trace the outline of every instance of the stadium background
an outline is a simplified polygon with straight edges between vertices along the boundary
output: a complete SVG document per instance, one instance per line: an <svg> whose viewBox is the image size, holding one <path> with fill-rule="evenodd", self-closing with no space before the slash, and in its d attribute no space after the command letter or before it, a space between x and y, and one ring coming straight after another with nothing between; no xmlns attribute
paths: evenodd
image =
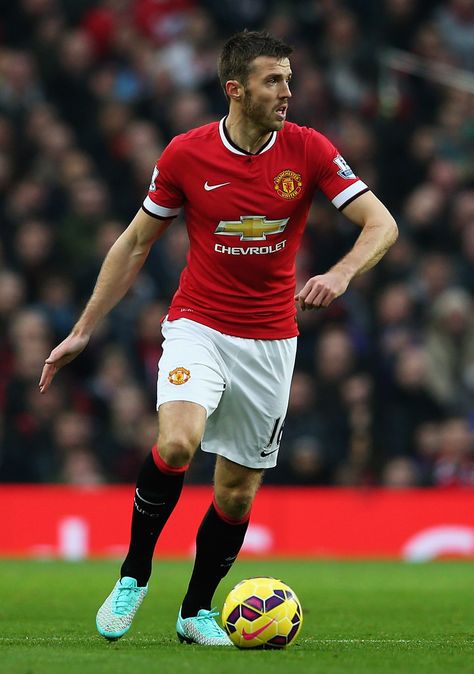
<svg viewBox="0 0 474 674"><path fill-rule="evenodd" d="M474 319L474 2L470 0L297 1L246 0L20 0L14 4L3 0L0 13L0 477L5 508L12 504L13 484L91 486L131 484L156 435L155 371L161 351L160 323L185 262L187 243L184 224L179 218L153 250L133 289L100 327L87 351L59 375L48 395L40 396L37 385L45 355L68 333L91 291L103 256L141 204L157 157L171 136L225 115L226 104L215 75L216 59L224 39L238 28L266 28L294 45L294 75L289 120L323 131L338 147L353 169L391 209L400 227L400 238L376 269L354 280L349 291L326 311L300 314L301 339L278 468L267 473L266 485L369 489L419 488L444 494L460 488L470 498L474 480ZM298 262L298 280L323 271L351 245L357 232L327 201L316 199ZM188 484L210 483L213 459L199 452L187 476ZM474 529L468 521L469 551L474 554ZM30 492L22 492L18 514Z"/></svg>

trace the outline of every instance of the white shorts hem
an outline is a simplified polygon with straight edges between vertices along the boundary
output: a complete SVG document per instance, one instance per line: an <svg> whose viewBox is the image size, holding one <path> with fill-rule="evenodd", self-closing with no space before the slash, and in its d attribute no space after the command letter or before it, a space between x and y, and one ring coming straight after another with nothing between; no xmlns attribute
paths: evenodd
<svg viewBox="0 0 474 674"><path fill-rule="evenodd" d="M206 447L202 441L201 446L202 451L220 456L227 459L232 462L245 467L258 470L264 470L276 467L277 463L277 456L272 456L272 461L266 461L262 459L261 461L255 462L248 461L245 457L238 453L233 454L224 450L216 451ZM275 454L279 454L276 451Z"/></svg>
<svg viewBox="0 0 474 674"><path fill-rule="evenodd" d="M206 412L206 419L209 415L209 411L206 407L201 401L197 400L192 397L181 396L176 398L172 397L160 399L157 403L156 408L157 412L161 406L166 403L173 402L189 402L198 405L203 408Z"/></svg>

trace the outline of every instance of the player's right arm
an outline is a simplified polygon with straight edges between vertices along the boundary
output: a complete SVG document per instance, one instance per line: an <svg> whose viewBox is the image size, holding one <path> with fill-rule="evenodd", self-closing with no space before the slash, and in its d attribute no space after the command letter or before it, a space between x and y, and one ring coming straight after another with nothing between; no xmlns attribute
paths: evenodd
<svg viewBox="0 0 474 674"><path fill-rule="evenodd" d="M70 333L51 353L45 362L39 384L41 393L46 392L57 372L81 353L88 343L92 332L100 321L123 297L130 288L143 265L153 244L164 232L173 218L158 219L140 209L125 231L120 236L113 245L105 258L98 276L94 290L82 314Z"/></svg>

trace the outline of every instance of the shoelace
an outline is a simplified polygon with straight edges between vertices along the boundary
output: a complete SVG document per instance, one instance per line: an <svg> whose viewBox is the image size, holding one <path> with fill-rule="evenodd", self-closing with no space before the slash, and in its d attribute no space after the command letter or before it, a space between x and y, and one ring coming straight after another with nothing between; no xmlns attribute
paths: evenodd
<svg viewBox="0 0 474 674"><path fill-rule="evenodd" d="M209 636L216 637L222 637L223 631L219 626L214 619L216 617L220 614L217 608L213 608L204 615L199 615L195 618L200 621L207 621L205 628Z"/></svg>
<svg viewBox="0 0 474 674"><path fill-rule="evenodd" d="M116 613L123 615L127 613L130 609L130 605L136 595L140 592L140 588L128 587L120 587L118 588L114 603L114 609Z"/></svg>

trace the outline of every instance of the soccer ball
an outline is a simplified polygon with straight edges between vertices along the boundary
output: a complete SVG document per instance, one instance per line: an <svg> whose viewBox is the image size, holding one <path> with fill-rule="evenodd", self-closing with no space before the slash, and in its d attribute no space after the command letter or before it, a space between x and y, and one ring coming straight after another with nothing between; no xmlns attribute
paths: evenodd
<svg viewBox="0 0 474 674"><path fill-rule="evenodd" d="M293 643L300 630L303 620L301 605L294 591L282 581L269 577L256 577L244 580L237 584L230 592L225 600L222 612L222 620L224 628L232 641L238 648L284 648Z"/></svg>

